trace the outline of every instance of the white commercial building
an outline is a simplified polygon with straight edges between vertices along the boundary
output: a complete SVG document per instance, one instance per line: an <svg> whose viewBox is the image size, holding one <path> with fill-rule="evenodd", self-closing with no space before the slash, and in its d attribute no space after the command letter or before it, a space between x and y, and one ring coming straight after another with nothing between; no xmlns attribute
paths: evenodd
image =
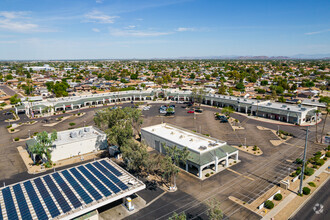
<svg viewBox="0 0 330 220"><path fill-rule="evenodd" d="M88 126L90 127L86 127L69 130L63 131L57 133L57 140L55 140L51 149L50 150L51 154L51 158L54 162L76 156L82 155L88 153L108 148L106 134L93 126ZM34 138L26 141L27 148L32 145L36 144L36 139Z"/></svg>
<svg viewBox="0 0 330 220"><path fill-rule="evenodd" d="M164 146L171 147L175 146L182 150L185 146L189 150L189 154L186 165L185 163L187 173L197 169L197 173L200 178L202 178L202 169L214 167L214 171L218 173L218 166L221 164L228 168L230 158L238 162L238 149L228 145L225 141L221 141L217 139L200 134L172 125L165 123L140 129L142 140L149 146L155 149L161 153L166 153L164 147Z"/></svg>

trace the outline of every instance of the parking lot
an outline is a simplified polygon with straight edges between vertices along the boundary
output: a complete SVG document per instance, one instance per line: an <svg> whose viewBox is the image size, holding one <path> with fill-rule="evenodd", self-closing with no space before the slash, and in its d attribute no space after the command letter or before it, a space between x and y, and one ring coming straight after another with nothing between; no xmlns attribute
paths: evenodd
<svg viewBox="0 0 330 220"><path fill-rule="evenodd" d="M271 132L266 130L258 130L257 125L277 130L279 125L247 118L243 115L233 113L232 116L240 121L245 129L233 131L229 123L220 123L219 120L215 120L214 113L221 112L221 109L202 106L203 113L187 113L188 109L182 108L183 104L175 104L175 115L158 114L161 103L152 103L150 109L143 111L143 127L149 126L165 122L202 133L226 141L232 145L244 144L245 140L248 145L256 145L263 150L263 155L257 156L240 151L239 155L240 163L205 180L201 181L184 173L180 173L177 183L179 191L172 193L167 193L152 204L129 218L130 219L167 219L174 211L178 212L185 211L187 215L196 218L205 218L206 210L205 202L209 199L216 198L221 202L222 208L226 215L232 219L260 219L258 215L232 202L227 196L233 196L249 203L286 176L295 168L295 164L287 160L294 160L302 155L305 135L304 127L280 125L280 129L291 133L295 136L284 144L273 146L270 141L277 137ZM75 123L75 127L87 125L94 125L93 119L94 109L86 109L79 111L87 113L81 117L72 117L52 127L44 127L40 121L33 125L24 125L19 127L20 132L9 134L5 126L9 124L1 119L0 136L0 181L8 184L30 178L16 148L19 145L24 146L24 142L15 143L11 140L16 137L27 138L29 133L39 132L45 130L49 132L55 129L59 131L69 129L69 123ZM309 135L308 157L324 146L314 143L315 135L315 126L313 126ZM142 195L149 201L158 194L146 191ZM24 115L20 121L28 120ZM132 106L129 102L123 106ZM50 118L56 118L61 116L53 116ZM326 129L330 129L327 123Z"/></svg>

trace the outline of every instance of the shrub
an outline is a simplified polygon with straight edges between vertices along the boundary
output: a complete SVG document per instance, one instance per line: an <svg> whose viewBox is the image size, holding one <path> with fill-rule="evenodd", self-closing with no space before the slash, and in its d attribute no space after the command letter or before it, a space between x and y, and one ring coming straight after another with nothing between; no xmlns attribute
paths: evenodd
<svg viewBox="0 0 330 220"><path fill-rule="evenodd" d="M274 207L274 203L272 201L268 200L264 203L264 207L268 209L272 209Z"/></svg>
<svg viewBox="0 0 330 220"><path fill-rule="evenodd" d="M327 153L326 151L326 155L325 153L326 157L330 157L330 151L328 151Z"/></svg>
<svg viewBox="0 0 330 220"><path fill-rule="evenodd" d="M51 163L49 163L48 161L44 164L45 168L51 168L52 167Z"/></svg>
<svg viewBox="0 0 330 220"><path fill-rule="evenodd" d="M259 148L255 145L254 144L253 151L257 151L258 149Z"/></svg>
<svg viewBox="0 0 330 220"><path fill-rule="evenodd" d="M311 166L316 169L317 168L319 167L316 165Z"/></svg>
<svg viewBox="0 0 330 220"><path fill-rule="evenodd" d="M62 113L65 113L67 111L63 110Z"/></svg>
<svg viewBox="0 0 330 220"><path fill-rule="evenodd" d="M283 197L282 196L279 192L278 195L277 193L274 197L274 200L280 201L280 199L281 201Z"/></svg>
<svg viewBox="0 0 330 220"><path fill-rule="evenodd" d="M315 153L314 156L319 156L319 157L323 154L319 151Z"/></svg>
<svg viewBox="0 0 330 220"><path fill-rule="evenodd" d="M7 128L11 128L12 126L13 125L8 125Z"/></svg>
<svg viewBox="0 0 330 220"><path fill-rule="evenodd" d="M310 176L314 173L314 169L312 168L306 167L304 173L305 175Z"/></svg>
<svg viewBox="0 0 330 220"><path fill-rule="evenodd" d="M210 173L213 174L213 172Z"/></svg>
<svg viewBox="0 0 330 220"><path fill-rule="evenodd" d="M330 145L328 145L327 150L330 150Z"/></svg>
<svg viewBox="0 0 330 220"><path fill-rule="evenodd" d="M322 159L318 159L315 163L317 164L315 165L322 166L324 164L324 160Z"/></svg>
<svg viewBox="0 0 330 220"><path fill-rule="evenodd" d="M309 182L308 185L312 187L316 187L315 183L313 182Z"/></svg>
<svg viewBox="0 0 330 220"><path fill-rule="evenodd" d="M77 125L76 124L72 122L68 124L70 125L71 126Z"/></svg>
<svg viewBox="0 0 330 220"><path fill-rule="evenodd" d="M295 173L294 171L291 175L291 177L296 177L297 175L296 171Z"/></svg>
<svg viewBox="0 0 330 220"><path fill-rule="evenodd" d="M209 177L210 175L208 172L205 176L205 177Z"/></svg>
<svg viewBox="0 0 330 220"><path fill-rule="evenodd" d="M302 164L303 162L303 160L299 158L297 158L295 162L298 164Z"/></svg>
<svg viewBox="0 0 330 220"><path fill-rule="evenodd" d="M11 132L14 132L16 130L14 129L10 129Z"/></svg>
<svg viewBox="0 0 330 220"><path fill-rule="evenodd" d="M310 188L306 187L303 187L303 194L306 195L310 194L310 190L311 192Z"/></svg>
<svg viewBox="0 0 330 220"><path fill-rule="evenodd" d="M239 147L242 147L242 145L239 145Z"/></svg>
<svg viewBox="0 0 330 220"><path fill-rule="evenodd" d="M19 138L17 137L13 139L15 140L13 141L19 141Z"/></svg>
<svg viewBox="0 0 330 220"><path fill-rule="evenodd" d="M80 113L76 114L79 116L82 114Z"/></svg>

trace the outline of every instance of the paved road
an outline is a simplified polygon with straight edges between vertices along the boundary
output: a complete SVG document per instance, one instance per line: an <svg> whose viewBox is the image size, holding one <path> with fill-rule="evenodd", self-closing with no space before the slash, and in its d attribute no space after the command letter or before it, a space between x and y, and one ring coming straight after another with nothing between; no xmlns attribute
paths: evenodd
<svg viewBox="0 0 330 220"><path fill-rule="evenodd" d="M4 91L7 95L12 96L15 94L17 94L19 98L23 98L22 95L21 95L17 93L13 90L10 88L6 86L0 86L0 89Z"/></svg>
<svg viewBox="0 0 330 220"><path fill-rule="evenodd" d="M328 180L326 184L324 184L322 188L307 202L293 218L290 219L295 220L306 219L313 220L323 220L330 219L330 215L329 211L330 207L330 180ZM323 211L319 211L319 207L321 207L315 204L319 204L323 206ZM316 212L322 212L318 214ZM316 209L316 211L313 210Z"/></svg>

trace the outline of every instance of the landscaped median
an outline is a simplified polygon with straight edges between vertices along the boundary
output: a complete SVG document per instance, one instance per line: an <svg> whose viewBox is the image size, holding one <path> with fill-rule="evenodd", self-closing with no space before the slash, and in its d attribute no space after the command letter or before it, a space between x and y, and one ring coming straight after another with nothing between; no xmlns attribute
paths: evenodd
<svg viewBox="0 0 330 220"><path fill-rule="evenodd" d="M233 145L231 146L234 147L240 150L253 155L258 156L262 155L263 153L261 149L256 145L252 146L245 146L241 145L237 146Z"/></svg>

